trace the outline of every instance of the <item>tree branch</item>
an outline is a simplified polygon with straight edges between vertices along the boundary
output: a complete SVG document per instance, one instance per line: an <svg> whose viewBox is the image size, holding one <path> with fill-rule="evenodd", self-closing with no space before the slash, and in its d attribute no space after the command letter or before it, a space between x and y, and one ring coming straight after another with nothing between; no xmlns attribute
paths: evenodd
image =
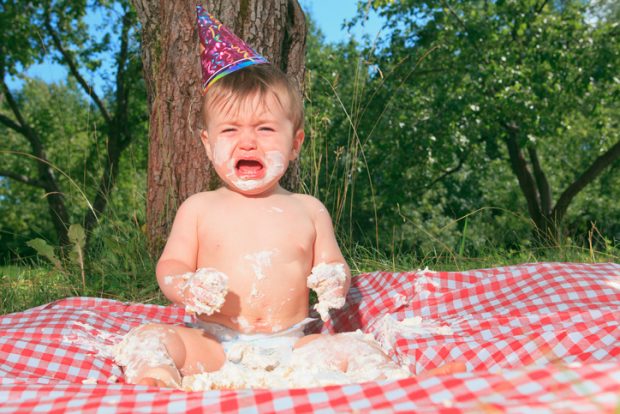
<svg viewBox="0 0 620 414"><path fill-rule="evenodd" d="M103 117L108 124L111 122L111 118L105 106L94 90L86 81L78 71L76 64L71 55L63 46L61 41L51 24L49 13L49 10L45 10L45 15L44 24L47 31L50 35L55 46L61 54L68 66L71 73L82 87L87 94L95 103L101 112Z"/></svg>
<svg viewBox="0 0 620 414"><path fill-rule="evenodd" d="M16 101L5 82L2 71L1 84L4 95L13 113L21 125L21 133L30 143L32 150L32 154L38 160L37 165L39 179L35 182L39 182L48 195L46 199L48 203L51 218L59 240L60 244L64 246L69 244L69 240L66 225L69 221L69 216L64 202L62 193L59 188L58 183L47 159L44 148L43 143L36 130L29 125L19 109ZM19 179L16 176L11 178Z"/></svg>
<svg viewBox="0 0 620 414"><path fill-rule="evenodd" d="M9 105L19 124L19 129L14 129L18 131L30 142L34 155L40 158L44 158L43 151L43 145L41 140L35 130L31 128L22 114L13 95L10 91L3 77L1 80L3 93ZM2 122L6 120L12 122L9 118L3 117Z"/></svg>
<svg viewBox="0 0 620 414"><path fill-rule="evenodd" d="M537 7L536 8L536 14L540 14L543 9L547 3L549 1L547 0L543 0L541 4Z"/></svg>
<svg viewBox="0 0 620 414"><path fill-rule="evenodd" d="M124 149L132 139L127 132L128 95L127 84L127 65L129 46L129 30L132 24L129 7L122 18L122 24L120 42L120 49L117 56L117 66L115 100L114 113L108 125L109 135L106 144L106 156L104 160L104 168L98 186L96 195L93 204L93 210L88 210L84 219L84 226L87 231L91 230L98 222L98 215L103 214L109 199L109 195L116 182L118 174L120 157ZM87 245L91 237L88 235Z"/></svg>
<svg viewBox="0 0 620 414"><path fill-rule="evenodd" d="M507 144L510 162L513 171L517 177L521 190L526 200L530 216L538 228L543 228L543 221L538 196L535 185L534 179L527 166L526 161L520 148L517 141L518 126L509 123L502 124L507 131Z"/></svg>
<svg viewBox="0 0 620 414"><path fill-rule="evenodd" d="M563 218L572 199L584 188L601 174L603 170L609 166L615 161L620 158L620 140L611 147L611 148L601 155L570 185L566 189L561 195L556 204L551 215L559 222Z"/></svg>
<svg viewBox="0 0 620 414"><path fill-rule="evenodd" d="M528 146L528 151L532 165L535 179L540 197L540 207L544 216L548 216L552 212L551 198L552 198L550 186L546 176L540 164L536 149L532 146Z"/></svg>
<svg viewBox="0 0 620 414"><path fill-rule="evenodd" d="M115 131L118 135L119 144L123 148L127 146L131 140L126 132L128 123L127 121L128 105L128 89L126 89L129 42L128 36L131 24L130 11L127 10L122 18L121 39L120 49L117 63L116 86L116 92Z"/></svg>
<svg viewBox="0 0 620 414"><path fill-rule="evenodd" d="M2 114L0 114L0 123L1 123L19 133L23 135L25 134L25 132L23 128L11 119Z"/></svg>
<svg viewBox="0 0 620 414"><path fill-rule="evenodd" d="M449 169L445 171L431 182L423 188L428 189L432 187L438 182L444 179L448 176L460 170L469 156L469 155L471 151L470 149L462 158L459 158L459 162L457 166L451 169Z"/></svg>
<svg viewBox="0 0 620 414"><path fill-rule="evenodd" d="M43 182L39 180L31 178L27 176L10 171L6 170L0 170L0 175L23 183L29 185L40 188L45 189L45 186Z"/></svg>

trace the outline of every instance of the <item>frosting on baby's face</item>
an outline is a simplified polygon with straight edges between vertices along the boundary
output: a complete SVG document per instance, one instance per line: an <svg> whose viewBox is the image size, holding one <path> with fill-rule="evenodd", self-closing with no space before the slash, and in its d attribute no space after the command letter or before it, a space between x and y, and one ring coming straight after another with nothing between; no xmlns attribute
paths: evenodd
<svg viewBox="0 0 620 414"><path fill-rule="evenodd" d="M201 137L209 158L213 164L218 175L229 189L247 195L258 195L271 192L277 188L279 181L286 171L289 163L297 157L304 137L303 130L294 131L293 124L283 106L287 100L278 99L274 93L268 92L264 97L257 94L229 105L219 105L209 109L208 126L203 132Z"/></svg>

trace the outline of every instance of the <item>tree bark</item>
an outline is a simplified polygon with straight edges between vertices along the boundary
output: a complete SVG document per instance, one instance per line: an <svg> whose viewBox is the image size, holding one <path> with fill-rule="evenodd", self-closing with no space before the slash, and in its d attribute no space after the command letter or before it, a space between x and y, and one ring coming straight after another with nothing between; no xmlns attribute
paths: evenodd
<svg viewBox="0 0 620 414"><path fill-rule="evenodd" d="M147 235L151 254L158 257L167 237L173 218L180 203L194 193L213 188L217 181L199 139L199 113L201 102L200 88L201 78L195 8L194 2L179 2L151 0L132 0L142 25L142 54L150 112L147 206ZM304 60L306 27L304 14L296 0L215 0L208 3L207 10L215 16L241 38L296 80L301 90L305 71ZM291 173L283 181L283 185L291 189L296 188L298 181L297 166L293 165Z"/></svg>

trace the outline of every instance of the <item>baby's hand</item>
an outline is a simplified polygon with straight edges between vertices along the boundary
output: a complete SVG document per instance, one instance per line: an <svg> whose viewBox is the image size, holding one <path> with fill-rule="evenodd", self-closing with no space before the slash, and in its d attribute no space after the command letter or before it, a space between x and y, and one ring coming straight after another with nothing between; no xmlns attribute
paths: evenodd
<svg viewBox="0 0 620 414"><path fill-rule="evenodd" d="M343 307L345 303L344 290L344 286L347 278L343 263L336 263L332 264L320 263L312 269L311 275L307 278L307 286L315 291L317 294L319 301L315 306L320 315L322 320L325 321L329 318L329 309L338 309Z"/></svg>
<svg viewBox="0 0 620 414"><path fill-rule="evenodd" d="M183 294L186 312L195 313L210 315L220 310L224 303L228 288L228 276L225 274L213 268L202 268L193 273L188 273L183 275L185 281L181 287Z"/></svg>

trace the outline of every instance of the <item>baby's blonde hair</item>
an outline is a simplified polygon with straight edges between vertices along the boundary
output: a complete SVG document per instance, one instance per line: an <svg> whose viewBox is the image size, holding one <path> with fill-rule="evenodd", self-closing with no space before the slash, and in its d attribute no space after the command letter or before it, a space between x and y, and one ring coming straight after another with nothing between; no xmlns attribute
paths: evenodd
<svg viewBox="0 0 620 414"><path fill-rule="evenodd" d="M228 112L247 99L257 94L263 103L270 92L275 98L279 105L287 112L295 131L303 129L304 119L303 102L297 88L282 71L270 64L261 64L247 67L226 75L211 85L203 98L202 115L206 127L209 117L209 111L214 107ZM282 97L286 97L286 101L282 101Z"/></svg>

